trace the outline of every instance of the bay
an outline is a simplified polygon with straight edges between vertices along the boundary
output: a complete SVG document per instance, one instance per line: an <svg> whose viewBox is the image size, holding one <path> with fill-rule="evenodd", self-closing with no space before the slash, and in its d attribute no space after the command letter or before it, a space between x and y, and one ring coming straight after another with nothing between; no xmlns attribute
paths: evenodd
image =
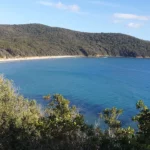
<svg viewBox="0 0 150 150"><path fill-rule="evenodd" d="M104 109L109 107L110 108L114 106L118 108L122 108L124 110L124 114L121 117L124 126L131 124L131 117L137 113L135 105L138 100L143 99L146 105L150 106L150 59L121 58L62 58L57 59L37 60L19 61L0 63L0 74L3 74L5 77L14 81L16 87L18 87L20 93L28 98L36 99L39 104L45 105L45 101L42 99L43 95L50 94L60 93L66 98L70 100L72 104L77 106L82 114L86 116L86 121L90 124L94 124L95 120L97 120L100 112Z"/></svg>

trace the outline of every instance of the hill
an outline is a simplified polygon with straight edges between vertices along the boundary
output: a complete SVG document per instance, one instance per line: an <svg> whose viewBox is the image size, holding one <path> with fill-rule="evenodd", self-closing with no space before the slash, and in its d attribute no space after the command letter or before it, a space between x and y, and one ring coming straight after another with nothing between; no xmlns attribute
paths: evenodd
<svg viewBox="0 0 150 150"><path fill-rule="evenodd" d="M137 38L127 35L116 33L89 33L74 31L66 29L59 28L46 26L41 24L28 24L24 25L0 25L0 57L4 58L7 57L20 57L35 56L39 56L74 55L94 56L103 55L115 56L134 57L150 57L150 42L148 41L141 40Z"/></svg>

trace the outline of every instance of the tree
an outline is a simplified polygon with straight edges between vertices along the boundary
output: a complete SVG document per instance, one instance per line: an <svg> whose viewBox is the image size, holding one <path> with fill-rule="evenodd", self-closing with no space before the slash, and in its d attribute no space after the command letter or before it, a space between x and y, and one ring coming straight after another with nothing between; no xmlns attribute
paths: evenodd
<svg viewBox="0 0 150 150"><path fill-rule="evenodd" d="M61 95L59 94L55 94L57 95L54 95L52 100L50 101L49 106L46 110L45 112L45 116L47 116L47 119L46 119L50 127L54 129L52 131L51 129L51 134L56 137L57 136L63 136L63 134L68 134L70 131L70 133L76 131L76 130L81 128L84 124L84 120L82 115L78 112L75 106L70 106L70 101L66 99Z"/></svg>
<svg viewBox="0 0 150 150"><path fill-rule="evenodd" d="M136 105L136 107L139 111L139 113L135 116L133 117L133 121L136 121L138 124L138 131L137 133L138 137L137 141L138 139L138 143L139 143L146 149L150 149L150 109L146 106L142 100L139 100Z"/></svg>
<svg viewBox="0 0 150 150"><path fill-rule="evenodd" d="M116 132L121 126L121 121L119 120L118 119L120 115L121 115L123 111L122 109L118 109L114 107L110 109L111 108L108 108L103 111L104 112L100 114L100 118L104 120L104 122L108 125L109 129L108 130L108 134L110 137L114 137Z"/></svg>

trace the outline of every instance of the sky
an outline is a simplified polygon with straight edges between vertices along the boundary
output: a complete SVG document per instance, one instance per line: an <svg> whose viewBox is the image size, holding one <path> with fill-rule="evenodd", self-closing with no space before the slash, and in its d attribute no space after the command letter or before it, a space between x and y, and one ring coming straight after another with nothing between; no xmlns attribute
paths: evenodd
<svg viewBox="0 0 150 150"><path fill-rule="evenodd" d="M122 33L130 35L146 40L150 40L150 0L0 0L0 24L17 24L38 23L48 25L54 27L60 27L79 31L88 32L94 32L99 33L103 32L110 33Z"/></svg>

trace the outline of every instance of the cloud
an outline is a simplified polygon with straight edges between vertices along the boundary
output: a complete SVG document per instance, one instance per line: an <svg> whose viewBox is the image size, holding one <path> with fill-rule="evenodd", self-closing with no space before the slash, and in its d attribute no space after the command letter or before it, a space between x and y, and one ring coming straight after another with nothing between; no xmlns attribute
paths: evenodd
<svg viewBox="0 0 150 150"><path fill-rule="evenodd" d="M78 13L80 12L80 7L79 6L75 4L71 5L68 5L64 4L61 2L60 1L56 3L52 2L42 1L37 2L42 5L53 7L59 9L65 10Z"/></svg>
<svg viewBox="0 0 150 150"><path fill-rule="evenodd" d="M138 20L146 21L150 20L150 17L148 16L144 16L132 14L116 13L112 16L114 16L114 18L123 19Z"/></svg>
<svg viewBox="0 0 150 150"><path fill-rule="evenodd" d="M127 27L132 28L140 28L143 24L138 23L134 23L130 22L132 23L127 24Z"/></svg>
<svg viewBox="0 0 150 150"><path fill-rule="evenodd" d="M118 4L116 4L104 1L89 1L90 3L104 6L113 7L120 7L120 5Z"/></svg>

